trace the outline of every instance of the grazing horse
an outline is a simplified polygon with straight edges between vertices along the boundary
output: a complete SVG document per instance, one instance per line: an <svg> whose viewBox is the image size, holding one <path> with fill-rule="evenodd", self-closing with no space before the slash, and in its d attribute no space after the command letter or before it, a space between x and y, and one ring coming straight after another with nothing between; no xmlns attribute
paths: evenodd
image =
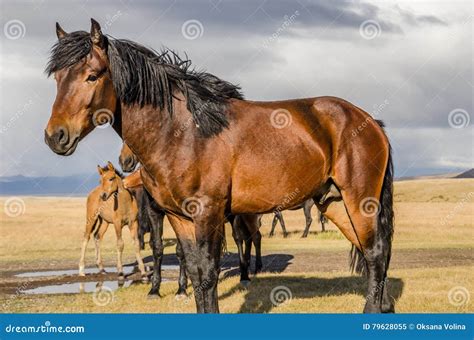
<svg viewBox="0 0 474 340"><path fill-rule="evenodd" d="M310 227L312 223L311 209L315 204L313 199L309 199L302 204L288 209L286 210L296 210L303 209L306 221L306 225L303 233L301 238L306 238L308 235ZM274 231L277 223L279 220L283 232L283 236L286 238L288 235L282 213L280 210L274 212L274 216L271 229L269 236L270 237L274 236ZM322 232L325 232L325 224L327 223L327 219L318 209L318 219L321 225Z"/></svg>
<svg viewBox="0 0 474 340"><path fill-rule="evenodd" d="M143 187L139 175L139 169L127 178L131 182L125 186L132 185L137 188L142 188L142 198L138 202L142 202L139 206L139 226L142 238L144 233L148 232L147 227L151 225L156 230L151 232L150 245L153 251L154 261L154 267L152 283L152 288L149 295L156 295L159 290L159 285L161 281L161 260L163 253L162 237L163 229L163 221L165 213L149 195ZM253 243L256 250L256 258L254 275L260 272L263 266L261 256L261 234L259 230L261 226L261 215L233 216L231 215L226 218L230 223L232 227L232 235L237 246L239 258L240 278L242 285L246 286L250 283L249 272L251 257L251 248ZM123 143L122 149L119 158L119 162L124 172L132 172L138 164L138 160L126 143ZM185 260L179 243L178 241L176 251L180 264L180 274L178 296L186 288L187 280L183 265ZM160 239L155 239L157 234Z"/></svg>
<svg viewBox="0 0 474 340"><path fill-rule="evenodd" d="M101 184L91 191L87 199L87 217L83 243L82 242L81 256L79 266L79 275L84 277L85 261L85 253L90 236L94 231L97 266L101 272L105 272L102 262L101 251L101 242L106 231L110 223L114 224L117 240L117 270L119 278L124 279L122 259L124 244L122 237L122 229L126 224L131 232L137 263L143 280L146 281L146 272L140 252L140 248L138 240L138 223L137 219L138 209L136 200L131 192L124 187L122 180L122 176L113 166L109 161L105 168L98 166L98 170Z"/></svg>
<svg viewBox="0 0 474 340"><path fill-rule="evenodd" d="M56 33L59 41L53 46L46 72L54 75L57 83L57 94L45 132L45 143L57 154L67 156L73 154L79 142L100 124L109 122L117 133L128 145L142 165L141 175L144 186L161 208L165 210L184 252L188 274L192 282L198 312L219 313L217 289L225 221L228 215L269 213L291 207L313 198L319 208L342 232L353 245L352 268L367 270L368 289L364 312L390 312L395 309L388 295L386 281L390 259L393 230L393 174L390 145L382 126L363 110L340 98L322 97L265 102L244 100L238 87L213 75L193 69L190 63L168 50L158 53L137 43L104 35L98 23L92 19L91 30L67 33L57 24Z"/></svg>

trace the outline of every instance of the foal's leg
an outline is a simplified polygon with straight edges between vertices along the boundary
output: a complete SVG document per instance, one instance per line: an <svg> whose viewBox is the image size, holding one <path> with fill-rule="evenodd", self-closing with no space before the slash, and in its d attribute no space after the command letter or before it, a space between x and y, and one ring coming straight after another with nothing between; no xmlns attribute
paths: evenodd
<svg viewBox="0 0 474 340"><path fill-rule="evenodd" d="M90 237L94 227L98 221L98 216L88 215L87 217L86 226L83 239L81 250L81 255L79 263L79 276L85 276L85 254Z"/></svg>
<svg viewBox="0 0 474 340"><path fill-rule="evenodd" d="M96 263L98 267L100 273L105 273L105 270L102 262L101 249L101 243L106 232L108 228L109 223L102 219L101 223L95 235L96 258Z"/></svg>
<svg viewBox="0 0 474 340"><path fill-rule="evenodd" d="M308 235L310 227L312 223L311 209L314 203L310 204L306 203L310 200L306 201L304 205L303 204L303 209L305 217L306 224L305 229L303 233L302 238L306 238Z"/></svg>
<svg viewBox="0 0 474 340"><path fill-rule="evenodd" d="M197 309L199 313L219 313L217 286L220 269L220 260L222 248L223 231L224 223L224 211L218 212L210 214L205 211L195 218L195 223L175 215L169 215L168 217L176 233L185 255L187 272L192 281Z"/></svg>
<svg viewBox="0 0 474 340"><path fill-rule="evenodd" d="M183 249L178 239L177 242L176 249L176 253L179 263L180 271L179 275L178 284L179 285L178 290L176 294L177 297L186 297L187 295L187 283L186 264Z"/></svg>
<svg viewBox="0 0 474 340"><path fill-rule="evenodd" d="M114 226L116 234L117 241L116 245L117 251L117 271L119 279L124 279L123 266L122 261L122 257L124 246L124 242L122 236L122 228L121 221L119 220L114 220Z"/></svg>
<svg viewBox="0 0 474 340"><path fill-rule="evenodd" d="M138 228L139 228L137 220L135 220L129 228L130 228L132 238L134 246L135 251L135 255L138 265L139 269L141 273L142 281L148 281L148 278L145 269L143 261L140 250L140 244L138 238Z"/></svg>

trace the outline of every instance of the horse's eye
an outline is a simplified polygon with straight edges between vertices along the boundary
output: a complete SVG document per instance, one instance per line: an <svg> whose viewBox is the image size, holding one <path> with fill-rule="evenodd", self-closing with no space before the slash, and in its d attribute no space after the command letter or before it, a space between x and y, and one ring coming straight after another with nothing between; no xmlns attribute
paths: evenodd
<svg viewBox="0 0 474 340"><path fill-rule="evenodd" d="M112 181L116 178L110 178L109 181Z"/></svg>
<svg viewBox="0 0 474 340"><path fill-rule="evenodd" d="M88 82L94 82L99 78L95 75L89 75L87 79Z"/></svg>

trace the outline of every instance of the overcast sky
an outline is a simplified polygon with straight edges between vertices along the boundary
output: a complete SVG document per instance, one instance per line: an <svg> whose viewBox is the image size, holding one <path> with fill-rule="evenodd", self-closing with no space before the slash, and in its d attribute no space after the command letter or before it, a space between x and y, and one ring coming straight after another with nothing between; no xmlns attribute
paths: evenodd
<svg viewBox="0 0 474 340"><path fill-rule="evenodd" d="M53 154L43 142L43 131L50 115L56 89L54 80L45 78L44 70L50 48L56 39L54 25L57 20L66 31L89 30L91 16L101 23L103 32L118 38L127 38L157 49L164 46L186 53L196 66L229 81L240 84L247 99L268 100L327 95L342 97L385 121L393 147L397 176L459 171L473 166L474 137L473 132L473 30L474 14L472 1L320 1L315 0L263 1L259 0L237 1L204 0L196 1L103 1L99 4L83 1L1 1L0 92L0 175L59 176L93 172L97 163L104 164L108 159L116 163L122 142L111 129L97 129L82 142L73 156L63 157Z"/></svg>

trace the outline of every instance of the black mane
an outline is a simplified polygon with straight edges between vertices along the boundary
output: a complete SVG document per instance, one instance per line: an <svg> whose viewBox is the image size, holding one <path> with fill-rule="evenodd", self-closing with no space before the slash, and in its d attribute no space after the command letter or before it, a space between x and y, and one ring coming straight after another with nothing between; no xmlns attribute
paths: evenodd
<svg viewBox="0 0 474 340"><path fill-rule="evenodd" d="M213 136L221 132L223 128L228 127L227 108L228 99L232 98L243 99L240 88L209 73L197 71L191 67L191 61L187 59L182 59L174 52L168 49L163 49L160 53L131 41L116 39L106 36L105 40L110 66L111 76L115 90L121 102L127 105L137 104L141 106L150 105L173 114L173 94L176 90L181 92L186 99L188 108L199 131L205 137ZM92 42L88 32L80 31L68 34L52 47L50 59L46 68L48 76L61 69L72 66L87 56L91 52Z"/></svg>

